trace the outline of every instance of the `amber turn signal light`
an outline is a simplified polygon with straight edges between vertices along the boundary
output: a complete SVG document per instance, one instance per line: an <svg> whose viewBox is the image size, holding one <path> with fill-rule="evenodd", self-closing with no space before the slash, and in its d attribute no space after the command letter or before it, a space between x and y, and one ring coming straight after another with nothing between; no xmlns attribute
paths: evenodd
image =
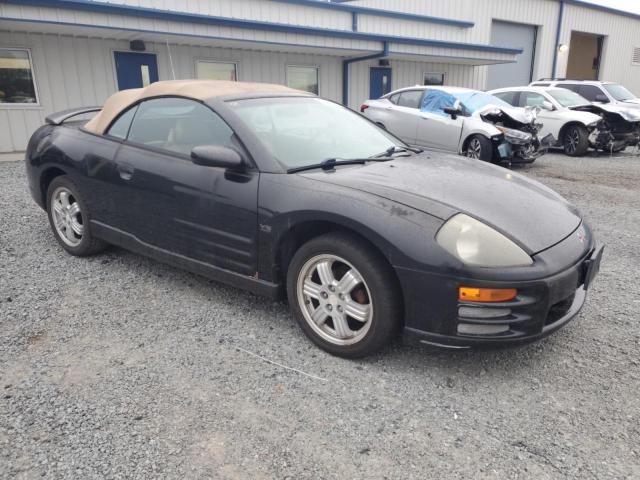
<svg viewBox="0 0 640 480"><path fill-rule="evenodd" d="M485 288L465 287L459 287L459 301L480 302L505 302L514 299L517 295L517 290L512 288L504 289Z"/></svg>

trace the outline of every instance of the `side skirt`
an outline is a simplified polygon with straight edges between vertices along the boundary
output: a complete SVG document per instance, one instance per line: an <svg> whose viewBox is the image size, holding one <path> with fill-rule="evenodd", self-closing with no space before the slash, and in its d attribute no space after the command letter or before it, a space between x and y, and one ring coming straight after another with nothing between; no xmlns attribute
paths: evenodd
<svg viewBox="0 0 640 480"><path fill-rule="evenodd" d="M275 299L279 298L281 293L280 285L244 275L224 269L159 248L142 241L133 235L95 220L91 220L92 230L95 236L111 244L117 245L136 253L152 258L156 260L223 283L238 288L263 296Z"/></svg>

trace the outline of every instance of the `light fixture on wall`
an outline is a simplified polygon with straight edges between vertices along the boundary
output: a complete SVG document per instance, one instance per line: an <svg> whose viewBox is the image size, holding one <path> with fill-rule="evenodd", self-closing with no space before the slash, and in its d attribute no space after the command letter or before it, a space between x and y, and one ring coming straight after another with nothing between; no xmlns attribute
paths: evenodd
<svg viewBox="0 0 640 480"><path fill-rule="evenodd" d="M564 53L568 51L569 50L569 46L565 44L561 44L558 46L558 50L560 53Z"/></svg>
<svg viewBox="0 0 640 480"><path fill-rule="evenodd" d="M140 40L134 40L130 41L130 50L135 51L145 51L146 47L144 41Z"/></svg>

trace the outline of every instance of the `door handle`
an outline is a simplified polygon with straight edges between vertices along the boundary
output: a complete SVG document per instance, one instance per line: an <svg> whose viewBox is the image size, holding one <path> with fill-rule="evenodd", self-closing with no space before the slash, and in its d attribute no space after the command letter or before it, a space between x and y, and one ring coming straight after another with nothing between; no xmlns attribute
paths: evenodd
<svg viewBox="0 0 640 480"><path fill-rule="evenodd" d="M129 180L133 177L134 170L133 166L130 165L125 163L117 163L116 168L118 172L120 177L124 180Z"/></svg>

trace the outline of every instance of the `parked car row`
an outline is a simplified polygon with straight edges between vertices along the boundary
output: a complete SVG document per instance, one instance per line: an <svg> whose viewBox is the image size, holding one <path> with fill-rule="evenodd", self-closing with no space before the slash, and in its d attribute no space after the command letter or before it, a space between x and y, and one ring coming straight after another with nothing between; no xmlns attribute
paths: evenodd
<svg viewBox="0 0 640 480"><path fill-rule="evenodd" d="M555 192L525 177L490 164L456 156L422 152L345 107L310 94L275 85L196 80L163 82L114 94L103 107L81 108L52 115L30 140L25 159L31 196L47 212L52 232L62 248L76 256L92 255L114 244L231 285L274 297L286 295L293 314L308 337L327 352L346 357L360 357L378 351L399 333L426 344L452 348L530 342L550 334L574 318L585 302L586 292L598 270L603 252L578 211ZM534 159L541 149L534 112L515 108L480 91L406 89L376 103L369 110L389 114L378 119L394 129L398 118L408 126L401 133L408 142L416 143L423 124L439 126L443 149L476 149L476 159L495 151L504 158ZM394 114L426 105L426 117ZM97 114L88 122L73 122L75 117L92 111ZM455 128L471 140L465 143Z"/></svg>
<svg viewBox="0 0 640 480"><path fill-rule="evenodd" d="M485 92L455 87L433 86L416 86L396 90L378 99L365 101L359 110L368 118L412 145L462 154L473 158L500 163L531 163L551 147L562 148L568 156L584 156L589 149L604 152L617 152L640 143L640 101L620 85L608 83L596 87L595 82L584 83L578 82L550 81L546 82L534 82L531 86L506 88ZM575 91L584 91L595 100L591 102ZM594 93L591 88L600 88L606 93Z"/></svg>

